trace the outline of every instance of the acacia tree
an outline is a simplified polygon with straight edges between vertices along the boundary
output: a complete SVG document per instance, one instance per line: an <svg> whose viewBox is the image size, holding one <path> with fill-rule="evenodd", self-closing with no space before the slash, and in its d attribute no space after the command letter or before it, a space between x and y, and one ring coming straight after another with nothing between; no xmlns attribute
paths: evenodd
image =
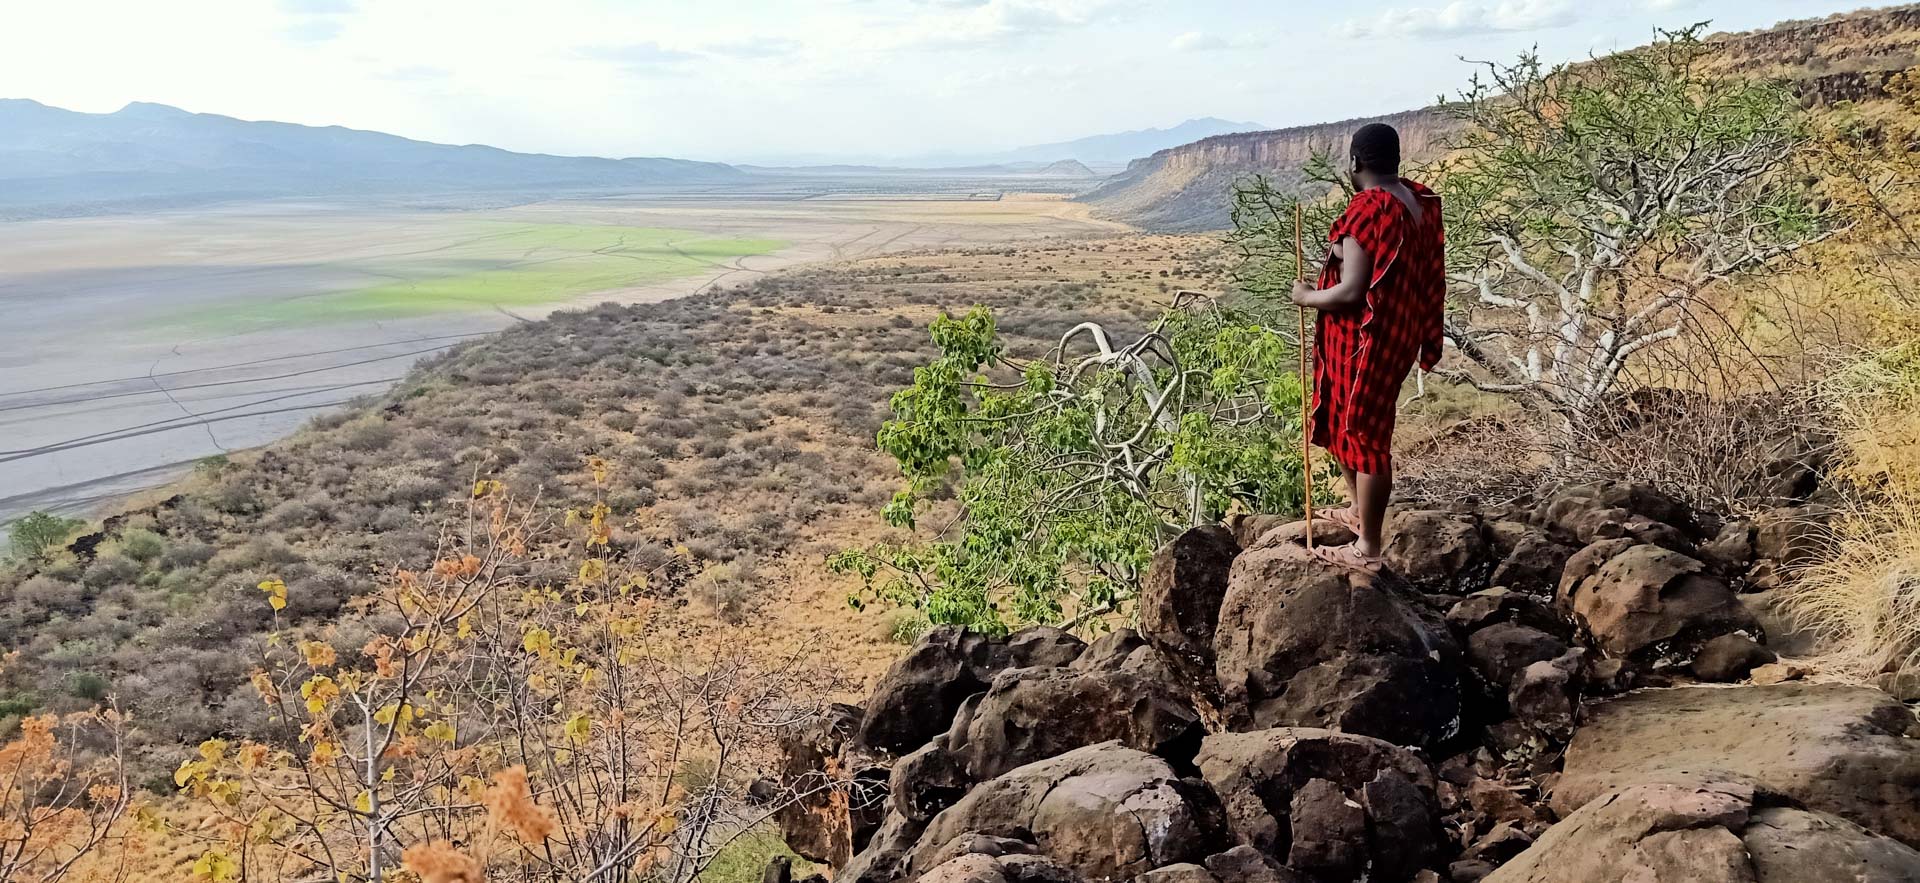
<svg viewBox="0 0 1920 883"><path fill-rule="evenodd" d="M1473 368L1454 373L1483 389L1524 396L1575 426L1608 398L1635 354L1677 339L1717 286L1770 266L1835 231L1840 219L1820 204L1804 172L1810 129L1787 85L1715 73L1697 26L1661 35L1651 46L1578 64L1545 68L1533 53L1510 65L1487 63L1468 89L1440 109L1462 124L1442 173L1449 238L1448 266L1455 293L1447 322L1448 340Z"/></svg>
<svg viewBox="0 0 1920 883"><path fill-rule="evenodd" d="M897 460L907 482L882 512L888 524L913 531L928 511L938 512L938 523L908 543L882 543L833 556L832 568L863 577L866 592L851 599L856 605L870 599L920 608L931 621L998 631L1016 623L1078 621L1112 610L1130 599L1154 549L1187 527L1218 519L1237 503L1257 511L1291 511L1301 507L1303 484L1297 442L1301 396L1293 335L1265 323L1261 305L1183 292L1151 328L1127 341L1099 323L1083 323L1066 332L1051 352L1027 360L1005 352L986 309L936 320L930 329L941 356L915 372L915 383L891 399L895 417L878 433L879 446ZM958 505L941 511L937 501L950 488Z"/></svg>

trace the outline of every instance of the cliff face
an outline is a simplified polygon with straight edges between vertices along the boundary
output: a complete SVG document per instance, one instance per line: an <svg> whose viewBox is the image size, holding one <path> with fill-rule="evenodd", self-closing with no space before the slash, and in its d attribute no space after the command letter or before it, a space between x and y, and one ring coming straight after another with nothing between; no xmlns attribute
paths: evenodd
<svg viewBox="0 0 1920 883"><path fill-rule="evenodd" d="M1081 198L1106 216L1154 230L1187 231L1222 229L1230 223L1230 189L1235 181L1252 174L1265 174L1279 182L1294 181L1313 150L1343 143L1353 130L1370 121L1388 122L1400 130L1406 155L1416 161L1441 151L1451 123L1433 110L1413 110L1381 117L1212 137L1134 160L1125 171ZM1920 61L1920 4L1783 24L1763 31L1715 35L1709 40L1722 50L1717 57L1725 69L1794 80L1810 105L1869 100L1883 96L1888 77Z"/></svg>
<svg viewBox="0 0 1920 883"><path fill-rule="evenodd" d="M1102 213L1151 229L1187 231L1225 228L1229 222L1229 190L1234 181L1252 174L1266 174L1281 182L1295 181L1315 150L1326 150L1345 143L1355 129L1370 122L1386 122L1401 132L1404 154L1415 159L1431 155L1442 142L1449 123L1438 114L1427 109L1374 117L1267 131L1216 136L1133 160L1125 171L1082 198L1096 205Z"/></svg>

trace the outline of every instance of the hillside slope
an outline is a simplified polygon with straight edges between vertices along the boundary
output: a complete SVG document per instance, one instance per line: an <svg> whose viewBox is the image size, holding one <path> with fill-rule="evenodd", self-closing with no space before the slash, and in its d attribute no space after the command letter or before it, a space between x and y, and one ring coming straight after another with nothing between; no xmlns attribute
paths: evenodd
<svg viewBox="0 0 1920 883"><path fill-rule="evenodd" d="M1131 163L1127 170L1081 198L1107 217L1155 230L1193 231L1225 228L1230 223L1228 193L1234 182L1253 174L1267 174L1279 182L1297 181L1300 168L1316 146L1323 149L1343 141L1360 124L1384 121L1401 129L1406 154L1415 159L1430 155L1444 144L1449 122L1436 111L1422 108L1380 117L1212 137L1160 151ZM1884 96L1889 77L1913 65L1920 50L1920 6L1909 5L1780 24L1764 30L1712 36L1711 41L1722 46L1725 63L1744 71L1796 81L1811 104L1869 100Z"/></svg>
<svg viewBox="0 0 1920 883"><path fill-rule="evenodd" d="M284 196L326 197L440 194L605 192L741 180L745 174L723 164L659 158L616 159L525 154L479 145L458 146L418 141L379 132L240 119L139 102L107 114L80 113L21 99L0 99L0 216L82 214L105 207L193 203Z"/></svg>
<svg viewBox="0 0 1920 883"><path fill-rule="evenodd" d="M331 633L342 647L365 644L368 625L353 605L384 572L430 564L440 535L477 479L499 479L510 493L559 511L588 504L587 462L600 457L611 474L605 500L624 522L613 543L622 558L674 563L653 587L689 632L729 634L764 648L807 647L851 677L872 671L897 652L887 616L847 610L848 584L821 573L824 554L876 538L876 509L892 494L894 468L872 445L887 400L933 353L925 325L939 311L991 305L1010 347L1037 354L1084 317L1137 326L1170 287L1217 286L1226 263L1216 243L1184 238L1134 237L924 252L783 272L742 287L659 303L565 312L459 347L415 369L388 395L316 420L305 431L264 448L206 461L187 482L156 493L41 565L0 566L0 651L18 652L0 672L0 733L13 728L22 712L76 710L116 694L140 722L142 770L171 769L187 747L207 738L260 735L259 703L245 679L270 649L266 632ZM276 618L255 586L272 577L287 585L287 608Z"/></svg>

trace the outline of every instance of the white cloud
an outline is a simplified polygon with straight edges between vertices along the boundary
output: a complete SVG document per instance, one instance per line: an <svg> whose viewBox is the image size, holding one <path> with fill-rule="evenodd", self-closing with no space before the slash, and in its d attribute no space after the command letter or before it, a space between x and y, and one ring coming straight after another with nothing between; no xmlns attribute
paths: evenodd
<svg viewBox="0 0 1920 883"><path fill-rule="evenodd" d="M1196 51L1225 48L1226 42L1218 36L1196 31L1192 31L1177 36L1169 43L1169 48L1175 51Z"/></svg>
<svg viewBox="0 0 1920 883"><path fill-rule="evenodd" d="M929 45L972 45L996 43L1040 34L1082 27L1095 22L1098 13L1111 4L1111 0L968 0L964 2L935 2L896 29L885 42L898 46Z"/></svg>
<svg viewBox="0 0 1920 883"><path fill-rule="evenodd" d="M1218 51L1257 48L1267 45L1267 41L1254 35L1226 36L1197 31L1191 31L1175 37L1169 44L1169 50L1180 52Z"/></svg>
<svg viewBox="0 0 1920 883"><path fill-rule="evenodd" d="M1350 19L1342 24L1341 30L1351 36L1448 36L1507 31L1526 31L1570 24L1580 16L1571 0L1496 0L1490 3L1479 0L1455 0L1443 6L1391 8L1370 19Z"/></svg>

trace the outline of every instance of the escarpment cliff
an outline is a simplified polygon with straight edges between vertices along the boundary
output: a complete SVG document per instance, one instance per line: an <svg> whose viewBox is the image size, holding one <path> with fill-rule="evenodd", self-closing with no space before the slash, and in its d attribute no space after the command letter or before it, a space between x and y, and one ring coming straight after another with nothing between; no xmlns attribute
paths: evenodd
<svg viewBox="0 0 1920 883"><path fill-rule="evenodd" d="M1125 171L1080 198L1102 215L1154 230L1191 231L1223 229L1230 224L1230 189L1236 180L1262 173L1282 185L1301 181L1300 170L1315 150L1342 145L1355 128L1370 122L1386 122L1401 130L1405 155L1415 162L1443 151L1454 123L1435 109L1418 109L1382 116L1264 131L1215 136L1134 160ZM1889 79L1920 61L1920 4L1780 24L1766 30L1712 35L1716 63L1739 74L1778 77L1791 81L1809 106L1868 101L1884 97Z"/></svg>
<svg viewBox="0 0 1920 883"><path fill-rule="evenodd" d="M1404 151L1411 159L1429 155L1439 146L1449 123L1440 114L1423 109L1382 116L1267 131L1216 136L1133 160L1125 171L1083 197L1103 213L1149 229L1187 231L1225 228L1229 222L1230 201L1225 195L1236 180L1252 174L1267 174L1281 184L1300 181L1300 170L1316 150L1326 150L1344 142L1358 126L1383 121L1400 129Z"/></svg>

